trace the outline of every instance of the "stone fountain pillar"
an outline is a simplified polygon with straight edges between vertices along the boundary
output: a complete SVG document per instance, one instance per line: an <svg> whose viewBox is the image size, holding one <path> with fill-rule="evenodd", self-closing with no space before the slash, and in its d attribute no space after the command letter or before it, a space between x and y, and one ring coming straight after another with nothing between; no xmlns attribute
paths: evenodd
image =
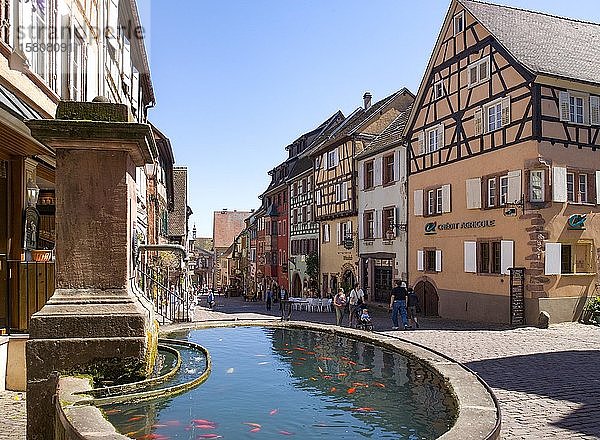
<svg viewBox="0 0 600 440"><path fill-rule="evenodd" d="M134 223L137 211L135 181L135 168L152 162L157 152L149 125L130 122L131 117L125 105L96 102L89 103L63 102L59 104L55 120L32 120L27 123L34 137L56 151L56 290L46 305L32 317L27 345L27 436L29 440L48 440L54 437L54 410L53 399L56 389L55 372L87 374L112 379L127 377L145 377L151 372L155 358L158 328L154 320L152 305L136 294L132 281L134 273L133 245Z"/></svg>

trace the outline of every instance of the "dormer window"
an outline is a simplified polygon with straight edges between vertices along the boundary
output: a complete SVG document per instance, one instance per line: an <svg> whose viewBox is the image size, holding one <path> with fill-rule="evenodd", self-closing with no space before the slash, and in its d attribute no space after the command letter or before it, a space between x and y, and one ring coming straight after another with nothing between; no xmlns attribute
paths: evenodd
<svg viewBox="0 0 600 440"><path fill-rule="evenodd" d="M464 31L464 11L462 11L455 15L453 20L454 26L454 36Z"/></svg>

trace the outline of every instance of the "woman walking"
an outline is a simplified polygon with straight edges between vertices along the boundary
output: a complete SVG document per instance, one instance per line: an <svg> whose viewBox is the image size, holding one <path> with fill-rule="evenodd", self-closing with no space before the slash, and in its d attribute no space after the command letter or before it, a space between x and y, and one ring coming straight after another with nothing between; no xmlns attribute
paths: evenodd
<svg viewBox="0 0 600 440"><path fill-rule="evenodd" d="M336 325L341 326L342 324L344 313L346 306L347 300L343 288L339 288L338 292L335 296L333 300L333 304L335 309L336 317Z"/></svg>

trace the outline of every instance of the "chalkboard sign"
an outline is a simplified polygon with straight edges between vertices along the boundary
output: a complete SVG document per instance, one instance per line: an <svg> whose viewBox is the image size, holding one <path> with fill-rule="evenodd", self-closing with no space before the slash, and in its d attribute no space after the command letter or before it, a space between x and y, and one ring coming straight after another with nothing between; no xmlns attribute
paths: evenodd
<svg viewBox="0 0 600 440"><path fill-rule="evenodd" d="M524 312L524 296L525 274L525 268L509 268L510 278L510 321L511 325L525 325Z"/></svg>

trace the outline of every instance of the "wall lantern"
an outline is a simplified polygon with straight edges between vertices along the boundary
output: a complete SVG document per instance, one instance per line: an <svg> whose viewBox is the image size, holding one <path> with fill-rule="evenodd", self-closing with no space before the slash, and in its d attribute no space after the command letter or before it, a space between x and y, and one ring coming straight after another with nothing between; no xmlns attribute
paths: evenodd
<svg viewBox="0 0 600 440"><path fill-rule="evenodd" d="M33 179L29 179L27 183L26 189L27 193L27 202L28 206L35 206L37 203L40 191L40 189L37 185Z"/></svg>

